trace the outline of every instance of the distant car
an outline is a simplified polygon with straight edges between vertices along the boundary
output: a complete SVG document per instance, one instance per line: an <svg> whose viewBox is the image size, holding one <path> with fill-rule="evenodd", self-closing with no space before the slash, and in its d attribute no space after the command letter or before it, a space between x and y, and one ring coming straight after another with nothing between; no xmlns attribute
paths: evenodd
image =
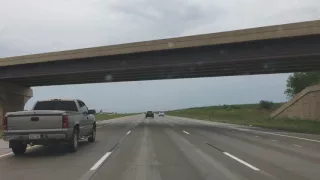
<svg viewBox="0 0 320 180"><path fill-rule="evenodd" d="M154 113L152 111L148 111L145 116L146 118L150 117L154 118Z"/></svg>
<svg viewBox="0 0 320 180"><path fill-rule="evenodd" d="M159 112L159 117L164 117L165 116L164 112Z"/></svg>

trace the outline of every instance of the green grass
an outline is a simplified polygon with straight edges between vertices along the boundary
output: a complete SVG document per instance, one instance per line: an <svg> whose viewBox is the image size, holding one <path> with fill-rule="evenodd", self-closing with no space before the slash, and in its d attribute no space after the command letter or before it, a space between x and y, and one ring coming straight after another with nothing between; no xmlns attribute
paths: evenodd
<svg viewBox="0 0 320 180"><path fill-rule="evenodd" d="M184 117L196 119L235 124L246 125L250 125L254 126L288 131L308 133L320 134L320 122L318 121L305 120L283 119L269 119L269 114L282 105L278 103L274 105L272 109L268 110L261 108L259 104L233 105L214 106L206 107L193 108L171 111L167 112L168 116L169 115Z"/></svg>
<svg viewBox="0 0 320 180"><path fill-rule="evenodd" d="M117 118L128 116L134 115L136 114L131 113L131 114L129 113L127 114L96 114L95 117L97 121L103 120L107 120Z"/></svg>

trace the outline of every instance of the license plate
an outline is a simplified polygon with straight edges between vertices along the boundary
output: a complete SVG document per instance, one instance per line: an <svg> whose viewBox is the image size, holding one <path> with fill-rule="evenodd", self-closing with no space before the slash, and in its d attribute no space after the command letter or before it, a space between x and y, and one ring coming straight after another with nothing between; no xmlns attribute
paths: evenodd
<svg viewBox="0 0 320 180"><path fill-rule="evenodd" d="M29 139L40 139L41 138L40 134L29 134Z"/></svg>

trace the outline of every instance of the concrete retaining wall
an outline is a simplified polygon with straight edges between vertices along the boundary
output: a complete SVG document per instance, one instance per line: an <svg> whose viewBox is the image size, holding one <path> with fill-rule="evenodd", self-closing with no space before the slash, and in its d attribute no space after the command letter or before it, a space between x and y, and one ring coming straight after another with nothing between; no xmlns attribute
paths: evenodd
<svg viewBox="0 0 320 180"><path fill-rule="evenodd" d="M307 87L288 102L282 106L270 115L271 118L286 118L284 117L302 119L316 120L320 120L320 83L319 85L311 86Z"/></svg>

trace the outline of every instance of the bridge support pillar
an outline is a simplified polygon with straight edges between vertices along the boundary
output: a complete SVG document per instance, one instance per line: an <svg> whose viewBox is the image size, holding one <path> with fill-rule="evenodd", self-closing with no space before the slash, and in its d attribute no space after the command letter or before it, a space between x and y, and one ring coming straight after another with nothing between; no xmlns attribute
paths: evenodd
<svg viewBox="0 0 320 180"><path fill-rule="evenodd" d="M33 96L33 92L31 88L18 85L10 83L2 82L0 82L0 121L1 123L3 119L3 115L7 112L17 111L24 110L24 107L27 101Z"/></svg>

